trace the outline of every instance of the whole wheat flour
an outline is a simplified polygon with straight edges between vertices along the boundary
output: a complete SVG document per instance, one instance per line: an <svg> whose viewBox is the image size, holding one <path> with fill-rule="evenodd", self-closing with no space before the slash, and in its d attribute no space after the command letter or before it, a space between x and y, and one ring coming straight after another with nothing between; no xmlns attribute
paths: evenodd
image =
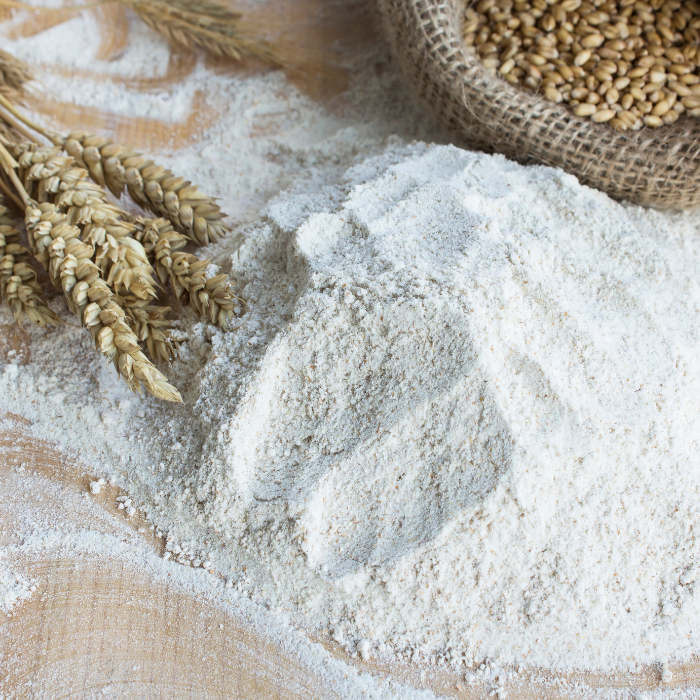
<svg viewBox="0 0 700 700"><path fill-rule="evenodd" d="M182 348L168 375L183 392L184 404L176 406L131 394L95 353L86 334L70 325L48 332L29 327L31 360L0 346L0 406L32 420L32 433L52 439L128 491L120 504L127 519L140 509L167 535L166 560L223 574L229 595L248 597L267 614L330 635L353 655L430 661L471 669L474 663L603 669L685 659L698 652L700 623L697 425L700 409L698 214L659 213L620 205L555 169L520 167L500 157L408 142L414 136L440 137L412 111L390 75L361 86L366 111L340 118L305 99L278 74L224 80L201 66L168 98L186 104L196 83L220 92L221 119L197 143L164 160L220 197L237 224L233 234L206 253L235 280L249 307L238 330L224 334L181 309L177 328ZM257 118L287 114L271 136L252 138ZM99 105L110 100L110 86L82 93ZM129 109L149 111L158 100L135 95ZM132 48L123 72L130 74L140 54Z"/></svg>
<svg viewBox="0 0 700 700"><path fill-rule="evenodd" d="M239 252L242 273L253 259L268 262L248 284L256 309L236 336L213 341L211 359L197 375L198 439L179 434L162 462L181 486L160 496L161 515L188 508L235 551L230 575L237 580L245 564L247 583L275 606L298 608L312 624L333 625L336 635L370 654L376 643L427 655L439 651L542 665L598 667L686 655L696 648L695 537L699 467L695 452L698 399L696 217L667 217L626 209L553 169L524 169L505 160L444 147L388 153L349 171L343 184L320 195L280 201ZM211 559L223 568L232 555Z"/></svg>

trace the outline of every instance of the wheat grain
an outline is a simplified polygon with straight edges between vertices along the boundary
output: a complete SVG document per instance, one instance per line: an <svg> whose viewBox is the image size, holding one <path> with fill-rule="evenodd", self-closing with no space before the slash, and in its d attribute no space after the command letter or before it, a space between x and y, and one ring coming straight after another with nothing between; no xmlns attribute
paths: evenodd
<svg viewBox="0 0 700 700"><path fill-rule="evenodd" d="M92 178L98 183L109 188L115 196L120 196L126 188L133 200L142 207L170 221L177 230L188 236L190 240L200 245L206 245L220 239L228 229L220 223L224 216L215 201L185 179L174 175L170 170L158 165L127 147L114 143L110 140L82 132L72 132L65 141L65 150L79 164L88 170Z"/></svg>
<svg viewBox="0 0 700 700"><path fill-rule="evenodd" d="M697 1L663 0L479 0L478 4L467 7L464 27L465 43L476 50L484 66L498 71L506 82L538 91L549 101L566 104L577 116L590 118L593 122L608 122L620 131L672 124L684 113L700 117L700 5Z"/></svg>
<svg viewBox="0 0 700 700"><path fill-rule="evenodd" d="M175 231L171 223L164 218L141 221L135 237L142 243L161 283L165 284L169 282L171 271L170 266L172 253L185 247L189 239Z"/></svg>

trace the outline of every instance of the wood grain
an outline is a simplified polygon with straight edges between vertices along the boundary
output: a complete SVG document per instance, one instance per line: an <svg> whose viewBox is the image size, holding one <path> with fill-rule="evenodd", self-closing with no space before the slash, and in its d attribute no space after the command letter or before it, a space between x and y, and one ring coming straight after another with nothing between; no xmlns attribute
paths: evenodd
<svg viewBox="0 0 700 700"><path fill-rule="evenodd" d="M338 696L301 666L283 658L274 643L252 633L230 618L224 611L152 579L119 560L87 556L78 559L55 557L34 559L22 568L37 580L43 596L25 603L20 614L12 616L2 628L4 669L0 674L0 691L23 697L97 697L97 691L107 689L115 697L158 698L333 698Z"/></svg>

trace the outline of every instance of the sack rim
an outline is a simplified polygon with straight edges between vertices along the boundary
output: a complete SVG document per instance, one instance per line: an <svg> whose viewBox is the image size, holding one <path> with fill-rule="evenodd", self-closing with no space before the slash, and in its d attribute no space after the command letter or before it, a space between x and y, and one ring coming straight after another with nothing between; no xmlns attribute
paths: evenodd
<svg viewBox="0 0 700 700"><path fill-rule="evenodd" d="M682 115L675 124L628 133L617 132L609 124L598 124L574 115L564 106L553 103L532 92L515 87L497 75L493 75L463 43L461 29L465 0L378 0L393 53L409 76L419 95L448 127L457 132L471 145L483 150L500 152L517 161L559 167L577 176L581 181L604 191L616 198L661 208L681 208L700 205L700 118Z"/></svg>

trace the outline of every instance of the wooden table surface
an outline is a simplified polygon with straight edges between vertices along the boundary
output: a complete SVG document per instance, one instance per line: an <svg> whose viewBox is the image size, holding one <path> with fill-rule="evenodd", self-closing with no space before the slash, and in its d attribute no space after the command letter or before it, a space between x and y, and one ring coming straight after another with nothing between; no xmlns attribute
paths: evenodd
<svg viewBox="0 0 700 700"><path fill-rule="evenodd" d="M121 697L144 698L343 698L331 682L229 611L206 598L156 578L128 561L101 553L73 555L50 551L4 562L36 580L38 592L7 616L0 615L0 699ZM107 487L97 496L86 497L91 479L90 466L71 462L49 445L28 436L29 423L23 417L4 414L0 405L0 415L11 420L12 428L0 434L0 546L17 544L23 535L20 526L28 506L50 522L75 524L102 533L124 533L125 541L134 538L157 553L163 545L137 517L127 521L117 507L118 487ZM346 51L382 41L371 0L274 0L258 20L275 29L286 43L314 60L342 42ZM55 100L48 105L55 127L79 127L111 133L114 138L148 152L166 149L174 139L184 144L217 118L212 112L195 112L178 124L106 113ZM544 670L524 674L509 686L508 698L579 698L583 695L571 683L580 682L592 689L652 691L660 689L660 668L651 666L633 674L556 676ZM486 698L490 689L482 686L466 687L461 674L410 665L389 666L346 658L346 663L416 688L428 688L443 697ZM320 74L302 68L288 70L288 78L313 99L329 104L344 92L346 73L337 67ZM127 41L129 29L126 9L114 3L93 9L102 32L101 59L118 56ZM131 82L145 90L171 84L194 69L195 59L188 51L173 50L165 77ZM12 349L21 362L28 362L32 353L27 334L13 325L0 325L0 363ZM700 665L691 663L672 667L673 680L663 686L670 691L683 689L700 698ZM73 15L58 13L31 15L13 31L22 37L37 34ZM217 71L266 70L263 66L236 68L210 60ZM318 640L337 658L345 658L344 652L325 639ZM31 474L31 488L25 488L27 474Z"/></svg>

